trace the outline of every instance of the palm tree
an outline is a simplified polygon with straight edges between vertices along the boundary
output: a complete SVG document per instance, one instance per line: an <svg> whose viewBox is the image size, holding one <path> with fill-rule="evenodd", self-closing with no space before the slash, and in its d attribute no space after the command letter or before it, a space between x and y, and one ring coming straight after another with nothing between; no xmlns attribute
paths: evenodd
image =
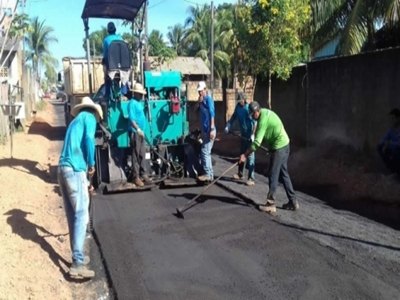
<svg viewBox="0 0 400 300"><path fill-rule="evenodd" d="M11 49L9 50L7 55L2 62L0 68L2 68L11 54L13 50L20 42L23 37L30 29L30 25L29 18L27 14L15 14L12 20L11 26L9 30L9 36L12 41L13 41ZM1 52L4 50L3 48Z"/></svg>
<svg viewBox="0 0 400 300"><path fill-rule="evenodd" d="M326 43L339 36L339 44L337 50L337 54L354 54L364 50L370 50L374 48L374 41L378 30L383 26L395 30L399 21L400 11L400 1L395 0L311 0L311 4L313 15L313 19L314 37L312 43L312 48L314 51L318 49Z"/></svg>
<svg viewBox="0 0 400 300"><path fill-rule="evenodd" d="M208 5L204 5L201 7L190 7L189 10L191 15L185 20L185 25L188 29L187 35L185 40L188 46L189 51L189 55L200 57L205 61L208 66L210 66L211 56L211 10ZM230 28L227 24L225 19L221 18L221 20L215 22L214 29L214 72L217 78L222 78L227 75L226 70L230 70L230 55L225 51L228 49L227 42L230 38L229 33Z"/></svg>
<svg viewBox="0 0 400 300"><path fill-rule="evenodd" d="M169 42L171 46L175 51L178 56L184 55L186 51L185 46L185 39L186 31L183 25L179 24L177 24L172 27L169 27L169 32L167 33L167 37Z"/></svg>
<svg viewBox="0 0 400 300"><path fill-rule="evenodd" d="M40 70L41 66L47 66L58 62L56 60L53 56L52 58L49 48L50 43L54 42L58 42L57 38L52 35L53 31L53 28L45 25L45 21L39 21L38 17L32 18L31 24L32 30L28 34L26 38L26 43L28 47L27 55L26 60L31 62L33 70L36 75L38 80L40 79Z"/></svg>

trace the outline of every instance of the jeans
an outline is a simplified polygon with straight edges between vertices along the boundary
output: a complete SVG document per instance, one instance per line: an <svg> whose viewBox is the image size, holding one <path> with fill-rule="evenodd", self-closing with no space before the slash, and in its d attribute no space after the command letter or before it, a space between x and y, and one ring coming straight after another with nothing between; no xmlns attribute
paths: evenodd
<svg viewBox="0 0 400 300"><path fill-rule="evenodd" d="M287 163L290 152L290 146L288 145L272 152L271 153L269 171L268 177L269 179L269 190L267 198L272 200L276 200L274 196L280 180L282 182L287 196L290 201L295 201L296 199L295 193L292 184L288 171Z"/></svg>
<svg viewBox="0 0 400 300"><path fill-rule="evenodd" d="M71 167L63 166L58 166L58 179L63 199L70 235L70 243L72 254L72 262L78 264L83 264L84 258L84 246L88 221L89 221L89 193L88 189L89 183L86 176L86 172L75 172Z"/></svg>
<svg viewBox="0 0 400 300"><path fill-rule="evenodd" d="M254 180L255 178L254 174L255 166L255 152L252 152L247 158L246 163L246 167L248 170L248 179L250 179ZM240 153L245 153L246 150L250 147L252 143L249 137L249 140L245 140L243 137L241 140L241 146ZM238 167L238 173L242 178L245 165L244 163L240 163Z"/></svg>
<svg viewBox="0 0 400 300"><path fill-rule="evenodd" d="M202 143L200 155L201 159L201 164L203 168L205 175L207 175L211 181L214 177L212 162L211 153L214 141L210 139L209 133L203 133L202 135L203 143Z"/></svg>

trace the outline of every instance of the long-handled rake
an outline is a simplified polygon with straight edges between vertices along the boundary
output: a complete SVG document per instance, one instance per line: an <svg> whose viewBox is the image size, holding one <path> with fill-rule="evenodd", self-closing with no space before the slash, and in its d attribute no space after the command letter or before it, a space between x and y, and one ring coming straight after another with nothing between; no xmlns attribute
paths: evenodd
<svg viewBox="0 0 400 300"><path fill-rule="evenodd" d="M214 180L208 185L197 195L189 201L184 205L179 208L176 209L176 213L174 215L179 218L183 219L184 217L183 213L186 211L199 203L197 200L200 196L212 186L222 177L231 170L238 165L238 162L236 162L222 173L221 175Z"/></svg>

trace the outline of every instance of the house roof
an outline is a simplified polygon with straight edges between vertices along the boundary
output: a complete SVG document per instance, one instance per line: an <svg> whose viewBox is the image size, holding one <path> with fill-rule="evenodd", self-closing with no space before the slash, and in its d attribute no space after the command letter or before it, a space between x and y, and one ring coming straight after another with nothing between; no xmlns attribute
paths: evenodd
<svg viewBox="0 0 400 300"><path fill-rule="evenodd" d="M211 73L209 68L201 58L197 57L187 57L179 56L171 60L166 61L161 64L161 66L157 60L157 57L149 57L150 62L152 68L157 69L163 71L175 70L180 72L184 75L210 75Z"/></svg>

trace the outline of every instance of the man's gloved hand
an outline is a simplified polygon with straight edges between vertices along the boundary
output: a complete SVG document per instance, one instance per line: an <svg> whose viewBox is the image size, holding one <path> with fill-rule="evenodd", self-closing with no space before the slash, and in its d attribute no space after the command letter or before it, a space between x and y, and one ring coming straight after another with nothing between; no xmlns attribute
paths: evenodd
<svg viewBox="0 0 400 300"><path fill-rule="evenodd" d="M227 135L230 131L230 128L231 126L229 122L225 125L227 126L225 127L224 131Z"/></svg>
<svg viewBox="0 0 400 300"><path fill-rule="evenodd" d="M255 138L255 136L253 133L250 138L250 142L254 142Z"/></svg>
<svg viewBox="0 0 400 300"><path fill-rule="evenodd" d="M139 127L137 130L138 135L142 137L144 137L144 133Z"/></svg>

